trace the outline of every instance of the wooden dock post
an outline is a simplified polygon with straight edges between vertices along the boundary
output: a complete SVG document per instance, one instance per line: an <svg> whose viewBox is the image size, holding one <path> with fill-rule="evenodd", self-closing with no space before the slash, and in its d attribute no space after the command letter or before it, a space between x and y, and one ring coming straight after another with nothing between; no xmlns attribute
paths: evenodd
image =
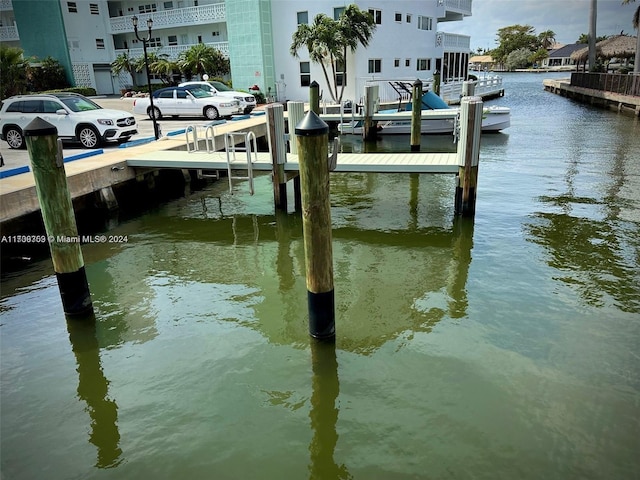
<svg viewBox="0 0 640 480"><path fill-rule="evenodd" d="M267 133L269 148L271 155L273 170L272 169L273 177L274 199L275 208L286 211L287 209L287 192L285 166L286 158L286 146L284 136L285 129L284 118L284 105L276 103L266 107L267 117Z"/></svg>
<svg viewBox="0 0 640 480"><path fill-rule="evenodd" d="M377 102L379 93L379 89L378 85L366 85L364 91L364 109L363 132L364 140L375 140L377 135L377 122L374 121L372 117L375 112L376 114L377 106Z"/></svg>
<svg viewBox="0 0 640 480"><path fill-rule="evenodd" d="M410 143L412 152L416 152L420 151L421 139L421 122L422 100L422 91L423 85L422 80L418 79L413 83L412 90L412 105L411 128Z"/></svg>
<svg viewBox="0 0 640 480"><path fill-rule="evenodd" d="M473 216L475 212L477 182L483 105L481 97L462 97L460 108L460 134L457 151L459 168L457 178L457 183L455 198L455 213L464 216Z"/></svg>
<svg viewBox="0 0 640 480"><path fill-rule="evenodd" d="M328 147L328 125L311 110L296 127L295 132L298 145L299 165L301 185L303 234L306 270L306 282L308 294L309 330L311 336L320 339L328 339L335 336L335 309L333 275L332 240L329 188Z"/></svg>
<svg viewBox="0 0 640 480"><path fill-rule="evenodd" d="M320 114L320 103L319 88L319 84L315 80L310 84L309 93L310 97L309 102L311 112L312 111L318 115Z"/></svg>
<svg viewBox="0 0 640 480"><path fill-rule="evenodd" d="M25 127L24 133L35 181L36 190L49 243L54 270L56 275L65 314L69 316L84 316L93 313L93 309L91 299L72 202L68 186L62 155L62 149L58 144L56 127L38 117Z"/></svg>
<svg viewBox="0 0 640 480"><path fill-rule="evenodd" d="M441 85L441 76L440 71L436 70L433 75L433 91L436 95L440 95Z"/></svg>
<svg viewBox="0 0 640 480"><path fill-rule="evenodd" d="M304 116L304 103L301 102L287 101L288 122L289 142L290 153L294 154L298 153L296 140L294 132L296 125L301 121ZM301 200L300 177L298 174L293 177L294 197L294 205L295 211L301 211Z"/></svg>

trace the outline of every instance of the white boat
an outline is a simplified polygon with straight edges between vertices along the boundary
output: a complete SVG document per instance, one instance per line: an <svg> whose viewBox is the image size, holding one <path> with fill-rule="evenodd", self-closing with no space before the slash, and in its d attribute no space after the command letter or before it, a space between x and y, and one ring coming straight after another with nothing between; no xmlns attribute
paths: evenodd
<svg viewBox="0 0 640 480"><path fill-rule="evenodd" d="M510 126L510 108L497 106L483 107L482 129L483 133L498 132ZM421 125L421 134L446 134L453 133L456 119L452 118L443 119L435 118L423 118ZM411 134L411 121L407 119L403 118L380 121L377 126L378 134ZM426 92L422 98L423 109L439 110L446 109L458 111L460 107L449 107L442 99L432 92ZM358 120L339 123L338 130L344 134L362 134L363 120ZM410 109L410 103L407 108Z"/></svg>

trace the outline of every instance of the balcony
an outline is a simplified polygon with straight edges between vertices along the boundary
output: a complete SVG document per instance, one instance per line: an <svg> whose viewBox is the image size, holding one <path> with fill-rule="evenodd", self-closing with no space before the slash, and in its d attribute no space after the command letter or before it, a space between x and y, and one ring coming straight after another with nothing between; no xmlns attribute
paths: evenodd
<svg viewBox="0 0 640 480"><path fill-rule="evenodd" d="M472 0L437 0L440 11L438 15L438 21L441 22L463 20L464 17L472 15Z"/></svg>
<svg viewBox="0 0 640 480"><path fill-rule="evenodd" d="M461 52L466 53L470 51L470 37L465 35L447 33L441 32L437 32L436 37L436 46L438 47L443 46L445 51L452 52Z"/></svg>
<svg viewBox="0 0 640 480"><path fill-rule="evenodd" d="M172 61L176 61L180 53L194 46L194 44L189 44L187 45L152 47L147 48L148 53L155 53L159 55L168 55L168 59ZM143 47L138 48L122 49L115 50L115 55L126 53L131 57L135 58L143 56ZM229 57L229 46L228 42L216 42L214 43L206 43L206 45L214 47L218 50L227 58Z"/></svg>
<svg viewBox="0 0 640 480"><path fill-rule="evenodd" d="M12 2L11 0L0 0L0 11L13 11L13 7Z"/></svg>
<svg viewBox="0 0 640 480"><path fill-rule="evenodd" d="M216 4L167 10L162 10L150 13L144 13L136 15L144 25L147 17L153 18L153 30L177 27L226 22L226 10L224 2ZM110 17L111 34L128 33L133 33L132 15L126 15L128 16Z"/></svg>
<svg viewBox="0 0 640 480"><path fill-rule="evenodd" d="M0 27L0 42L19 41L19 35L16 26L8 26L4 27Z"/></svg>

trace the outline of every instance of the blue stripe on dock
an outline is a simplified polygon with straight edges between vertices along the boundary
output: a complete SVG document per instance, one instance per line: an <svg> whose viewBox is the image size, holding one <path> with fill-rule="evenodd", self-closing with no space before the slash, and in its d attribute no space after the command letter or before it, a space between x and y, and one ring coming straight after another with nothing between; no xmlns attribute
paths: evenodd
<svg viewBox="0 0 640 480"><path fill-rule="evenodd" d="M4 171L0 171L0 179L5 178L29 172L30 170L28 166L21 166L23 167L19 167Z"/></svg>
<svg viewBox="0 0 640 480"><path fill-rule="evenodd" d="M103 154L104 153L104 149L98 149L92 151L64 158L63 160L65 164L66 163L81 159L90 157Z"/></svg>

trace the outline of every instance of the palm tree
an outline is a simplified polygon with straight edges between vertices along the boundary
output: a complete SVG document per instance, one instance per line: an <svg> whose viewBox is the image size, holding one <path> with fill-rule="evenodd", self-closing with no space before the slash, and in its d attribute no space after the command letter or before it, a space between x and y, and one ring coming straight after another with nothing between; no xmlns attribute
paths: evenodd
<svg viewBox="0 0 640 480"><path fill-rule="evenodd" d="M197 74L201 78L205 73L211 76L222 76L228 74L230 70L229 60L224 57L220 51L213 47L205 44L200 43L191 47L187 50L183 51L179 54L178 61L179 68L190 78L193 73Z"/></svg>
<svg viewBox="0 0 640 480"><path fill-rule="evenodd" d="M541 44L541 46L545 49L549 49L555 42L555 34L556 33L551 30L547 30L543 32L541 32L538 36L538 38Z"/></svg>
<svg viewBox="0 0 640 480"><path fill-rule="evenodd" d="M340 33L340 41L343 45L342 61L343 71L343 79L340 94L337 101L341 102L346 83L347 69L347 49L354 53L360 45L367 47L376 28L376 24L371 14L362 11L354 4L347 6L338 21L338 26ZM336 83L336 93L337 91L337 81Z"/></svg>
<svg viewBox="0 0 640 480"><path fill-rule="evenodd" d="M149 67L151 72L156 75L160 76L161 81L165 84L172 84L174 81L174 77L180 70L177 62L169 60L169 54L161 54L153 53L153 61L151 61L151 55L149 55L150 61Z"/></svg>
<svg viewBox="0 0 640 480"><path fill-rule="evenodd" d="M321 65L331 98L336 102L336 96L331 84L335 84L335 67L336 61L343 61L342 54L342 50L336 41L339 34L337 23L324 14L320 13L315 17L311 26L307 24L300 24L292 36L292 43L290 47L290 54L298 59L298 52L301 48L306 47L308 51L310 60ZM327 70L327 66L332 67L334 82L330 82Z"/></svg>
<svg viewBox="0 0 640 480"><path fill-rule="evenodd" d="M118 75L123 71L127 72L130 76L133 84L135 87L135 76L137 59L132 58L128 51L119 54L116 58L111 64L111 69L113 74Z"/></svg>
<svg viewBox="0 0 640 480"><path fill-rule="evenodd" d="M348 50L354 53L359 45L368 46L370 40L376 26L373 19L369 13L361 11L357 6L352 4L346 7L340 18L336 21L321 13L315 16L312 25L300 24L293 35L290 50L291 55L297 58L299 49L306 47L311 61L320 64L328 87L329 93L333 101L341 101L346 83L346 75L347 67L346 63ZM338 76L336 72L336 65L341 65L342 75L341 89L338 97ZM328 68L331 68L331 82L329 77Z"/></svg>
<svg viewBox="0 0 640 480"><path fill-rule="evenodd" d="M636 9L632 19L632 25L636 31L636 35L637 39L634 63L634 73L640 72L640 7L639 5L637 9ZM624 5L636 0L623 0L622 4Z"/></svg>
<svg viewBox="0 0 640 480"><path fill-rule="evenodd" d="M0 43L0 70L2 73L2 82L0 82L0 100L10 96L26 92L27 90L27 79L26 74L28 63L23 56L23 50L13 47L9 47Z"/></svg>

